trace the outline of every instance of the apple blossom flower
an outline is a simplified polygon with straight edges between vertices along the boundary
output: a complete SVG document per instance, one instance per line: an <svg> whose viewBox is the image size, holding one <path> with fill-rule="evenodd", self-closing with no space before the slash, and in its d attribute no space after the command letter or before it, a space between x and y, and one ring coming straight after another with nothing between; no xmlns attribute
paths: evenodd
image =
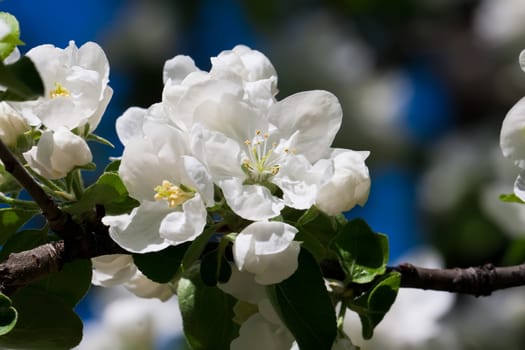
<svg viewBox="0 0 525 350"><path fill-rule="evenodd" d="M38 142L38 145L23 153L23 155L28 164L36 173L49 179L58 179L64 177L77 166L82 166L92 161L92 154L85 140L79 136L74 134L63 126L55 131L47 130L43 132Z"/></svg>
<svg viewBox="0 0 525 350"><path fill-rule="evenodd" d="M108 85L109 77L109 65L104 52L100 46L93 42L88 42L78 48L72 40L69 44L65 49L58 48L52 45L40 45L28 51L26 55L33 61L42 78L45 89L45 95L34 101L24 101L15 105L28 120L37 125L41 123L48 129L55 130L64 127L70 130L77 128L83 128L88 124L88 131L92 132L97 126L111 98L113 91Z"/></svg>
<svg viewBox="0 0 525 350"><path fill-rule="evenodd" d="M8 146L12 146L16 145L17 139L22 134L30 129L30 127L26 120L15 110L6 102L0 102L0 139Z"/></svg>
<svg viewBox="0 0 525 350"><path fill-rule="evenodd" d="M2 18L0 18L0 40L4 39L4 37L8 35L11 31L11 29L7 22Z"/></svg>
<svg viewBox="0 0 525 350"><path fill-rule="evenodd" d="M137 267L134 263L131 255L121 254L114 254L112 255L104 255L91 259L93 268L92 284L104 287L112 287L121 285L134 294L143 298L157 298L164 302L174 295L174 289L168 284L163 284L155 282L147 278Z"/></svg>
<svg viewBox="0 0 525 350"><path fill-rule="evenodd" d="M298 262L297 260L300 249L300 242L293 240L298 230L294 227L286 223L273 221L259 221L251 224L245 228L236 236L233 248L233 253L236 266L241 271L246 271L254 274L255 282L265 285L278 283L292 275L298 267Z"/></svg>
<svg viewBox="0 0 525 350"><path fill-rule="evenodd" d="M315 204L322 211L329 215L336 215L349 210L358 204L363 207L368 198L371 182L367 166L365 164L365 159L369 156L369 151L358 151L339 149L335 149L331 158L334 163L334 173L330 180L320 188Z"/></svg>
<svg viewBox="0 0 525 350"><path fill-rule="evenodd" d="M514 192L520 199L525 200L525 141L522 134L525 132L525 96L515 104L506 115L501 127L500 138L500 145L503 155L513 160L522 170L518 176L514 184ZM521 67L525 72L525 50L520 53L519 62Z"/></svg>
<svg viewBox="0 0 525 350"><path fill-rule="evenodd" d="M197 159L192 156L189 148L185 141L186 137L181 131L168 125L147 119L143 124L143 137L138 137L127 141L122 157L119 173L131 197L139 201L140 205L127 214L112 216L106 216L102 219L103 223L109 226L109 233L113 240L129 251L142 253L161 250L170 245L175 245L192 240L201 234L206 223L207 213L206 206L214 205L213 194L213 185L206 169Z"/></svg>

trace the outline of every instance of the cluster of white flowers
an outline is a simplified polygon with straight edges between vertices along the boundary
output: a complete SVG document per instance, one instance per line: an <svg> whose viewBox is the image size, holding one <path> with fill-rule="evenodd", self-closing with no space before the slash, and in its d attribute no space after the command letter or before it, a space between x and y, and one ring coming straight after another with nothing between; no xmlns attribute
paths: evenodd
<svg viewBox="0 0 525 350"><path fill-rule="evenodd" d="M525 201L525 139L523 136L525 132L525 96L515 104L507 114L503 122L500 135L500 146L504 156L512 159L521 170L514 184L514 194L523 201ZM522 70L525 71L525 50L520 53L519 62Z"/></svg>
<svg viewBox="0 0 525 350"><path fill-rule="evenodd" d="M26 55L33 61L44 83L45 94L36 100L20 102L1 103L0 112L0 121L3 131L0 136L5 143L14 147L18 137L31 129L33 135L39 135L37 143L23 153L24 158L29 166L38 174L48 179L61 179L77 166L84 166L92 161L92 155L85 138L96 129L112 95L112 89L108 86L109 76L109 66L105 53L97 43L89 42L78 48L72 40L64 50L51 45L40 45L28 51Z"/></svg>
<svg viewBox="0 0 525 350"><path fill-rule="evenodd" d="M242 274L243 290L249 285L260 292L258 298L242 298L237 292L227 291L240 300L256 306L259 311L243 322L239 337L232 344L232 348L245 348L246 341L253 342L250 334L262 332L270 336L262 338L271 343L260 342L262 347L290 349L294 338L276 314L264 293L264 285L279 283L292 275L297 268L301 242L294 240L299 229L278 219L285 207L306 211L313 206L329 215L337 215L367 201L371 181L365 161L369 153L330 147L342 122L342 109L336 97L327 91L310 91L298 93L277 101L277 75L269 59L261 53L244 46L237 46L211 59L212 66L208 72L198 69L190 57L179 55L165 62L163 73L164 87L161 101L147 108L130 107L116 122L117 133L124 147L118 172L130 195L141 203L128 214L105 216L102 222L109 226L110 237L129 252L142 253L160 251L169 246L195 240L205 228L222 221L227 225L227 239L233 240L233 268L230 285ZM233 217L243 224L229 226L228 217Z"/></svg>
<svg viewBox="0 0 525 350"><path fill-rule="evenodd" d="M277 76L274 68L266 56L245 46L236 46L233 50L225 51L211 59L212 66L209 72L199 70L190 57L180 55L166 61L163 72L164 86L162 101L146 109L131 107L117 121L117 132L124 146L119 173L131 196L141 203L129 214L104 217L103 222L110 226L110 236L128 251L141 253L158 251L170 246L193 240L201 234L208 221L208 210L221 204L222 198L235 215L251 222L236 235L233 252L237 268L254 274L257 282L263 284L277 283L289 277L296 269L300 243L293 240L298 229L283 222L269 220L280 215L284 207L305 210L314 205L329 215L336 215L366 201L370 185L368 170L365 163L368 153L330 147L341 124L342 110L336 97L327 91L300 92L277 102Z"/></svg>

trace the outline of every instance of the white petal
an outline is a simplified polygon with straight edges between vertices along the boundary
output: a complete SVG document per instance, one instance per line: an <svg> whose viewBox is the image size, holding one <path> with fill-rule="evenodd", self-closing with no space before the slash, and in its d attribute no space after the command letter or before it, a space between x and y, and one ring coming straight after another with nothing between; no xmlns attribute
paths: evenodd
<svg viewBox="0 0 525 350"><path fill-rule="evenodd" d="M515 181L514 186L514 194L522 200L525 201L525 171L522 171L518 176Z"/></svg>
<svg viewBox="0 0 525 350"><path fill-rule="evenodd" d="M297 93L288 97L272 106L269 112L269 121L277 126L283 138L287 138L292 135L297 131L299 131L292 147L295 148L297 154L304 154L311 163L319 159L331 145L340 127L342 120L342 110L338 100L334 95L326 91L317 90Z"/></svg>
<svg viewBox="0 0 525 350"><path fill-rule="evenodd" d="M285 207L282 200L272 195L268 188L258 185L242 185L242 180L238 178L232 178L232 179L220 181L219 186L223 191L226 200L231 209L238 215L246 219L253 221L269 219L279 215L281 210Z"/></svg>
<svg viewBox="0 0 525 350"><path fill-rule="evenodd" d="M123 254L114 254L110 255L105 255L94 258L91 259L93 268L92 283L95 285L106 287L112 287L127 282L136 272L136 268L133 263L133 259L131 255Z"/></svg>
<svg viewBox="0 0 525 350"><path fill-rule="evenodd" d="M300 250L300 243L293 241L286 250L271 256L261 256L259 264L265 265L265 270L255 275L256 282L265 285L278 283L290 277L296 270L298 266L298 257Z"/></svg>
<svg viewBox="0 0 525 350"><path fill-rule="evenodd" d="M145 201L138 207L133 209L131 213L115 216L106 216L101 220L104 224L109 226L109 232L111 237L115 242L128 251L142 253L159 251L171 245L166 240L159 235L160 224L162 220L172 209L167 206L165 202L149 202Z"/></svg>
<svg viewBox="0 0 525 350"><path fill-rule="evenodd" d="M171 59L167 60L164 65L163 70L163 83L165 84L169 81L170 84L180 84L187 76L189 74L193 72L199 71L191 57L183 55L177 55Z"/></svg>
<svg viewBox="0 0 525 350"><path fill-rule="evenodd" d="M190 156L183 156L182 158L188 181L184 184L197 188L202 197L202 200L205 202L206 206L213 206L214 202L214 186L211 180L211 177L209 173L202 163L195 158Z"/></svg>
<svg viewBox="0 0 525 350"><path fill-rule="evenodd" d="M197 193L193 198L183 203L181 211L173 211L166 215L160 225L159 232L162 237L169 241L173 246L197 238L202 233L206 223L207 212L205 207L199 194Z"/></svg>
<svg viewBox="0 0 525 350"><path fill-rule="evenodd" d="M116 131L119 138L121 142L124 146L131 140L138 137L143 137L143 132L142 128L144 120L145 115L147 110L143 108L135 107L129 107L116 121Z"/></svg>
<svg viewBox="0 0 525 350"><path fill-rule="evenodd" d="M507 114L503 122L500 135L500 146L505 157L509 157L514 160L521 168L525 168L525 137L523 137L525 130L525 96L515 104Z"/></svg>
<svg viewBox="0 0 525 350"><path fill-rule="evenodd" d="M272 221L258 221L260 222L255 222L247 226L238 236L239 237L246 235L250 236L253 241L253 253L257 255L270 255L284 251L290 244L298 231L295 227L282 222Z"/></svg>
<svg viewBox="0 0 525 350"><path fill-rule="evenodd" d="M257 304L261 300L267 297L265 287L255 282L253 274L245 271L241 271L233 266L231 276L227 283L217 285L221 290L231 295L240 300L253 304Z"/></svg>
<svg viewBox="0 0 525 350"><path fill-rule="evenodd" d="M137 269L135 274L124 285L126 289L127 289L136 295L143 298L156 298L165 301L172 297L175 293L174 289L170 285L166 283L158 283L151 280L144 275L141 271Z"/></svg>
<svg viewBox="0 0 525 350"><path fill-rule="evenodd" d="M333 160L335 168L335 172L328 182L320 188L316 201L316 206L329 215L336 215L349 210L358 204L362 206L365 204L368 198L371 182L368 169L364 162L370 152L358 152L350 150L340 150Z"/></svg>

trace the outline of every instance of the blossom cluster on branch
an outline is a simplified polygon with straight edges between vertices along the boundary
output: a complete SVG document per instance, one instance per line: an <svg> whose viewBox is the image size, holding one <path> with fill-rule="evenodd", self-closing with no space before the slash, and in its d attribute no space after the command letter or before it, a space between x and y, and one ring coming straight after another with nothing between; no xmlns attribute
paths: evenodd
<svg viewBox="0 0 525 350"><path fill-rule="evenodd" d="M108 287L120 285L140 297L167 300L177 294L187 344L193 349L354 349L343 325L348 309L359 314L363 338L369 339L394 302L400 286L489 295L493 290L524 284L525 267L431 270L407 264L387 268L389 249L387 236L373 231L363 219L346 220L344 213L367 202L371 182L366 162L369 152L337 148L331 146L342 122L342 108L336 96L324 90L299 92L278 100L277 72L268 58L262 53L241 44L212 57L209 71L200 70L189 56L178 55L166 61L161 72L164 85L159 101L147 108L129 107L116 121L116 131L124 149L122 155L113 159L93 184L85 186L81 172L96 170L89 142L111 143L95 133L114 92L109 85L109 64L102 47L91 41L78 47L72 40L65 49L42 44L21 55L18 22L10 14L0 13L0 158L3 162L0 181L0 201L8 206L0 210L0 346L71 348L82 338L82 324L72 309L93 285ZM501 129L502 151L524 169L522 100L510 111ZM522 174L515 183L515 194L502 197L508 201L525 202ZM46 221L43 227L27 228L24 224L41 213ZM30 328L35 337L23 337Z"/></svg>

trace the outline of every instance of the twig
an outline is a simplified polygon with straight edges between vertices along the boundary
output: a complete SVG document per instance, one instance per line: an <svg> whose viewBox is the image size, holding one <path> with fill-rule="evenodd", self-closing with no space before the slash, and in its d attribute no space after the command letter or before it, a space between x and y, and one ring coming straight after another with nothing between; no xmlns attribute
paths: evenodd
<svg viewBox="0 0 525 350"><path fill-rule="evenodd" d="M418 267L408 263L404 263L388 269L401 273L401 287L433 290L467 294L478 296L489 296L493 291L525 285L525 264L502 267L496 267L491 264L476 267L445 269L434 269Z"/></svg>
<svg viewBox="0 0 525 350"><path fill-rule="evenodd" d="M48 196L42 188L26 170L23 166L15 157L4 143L0 139L0 158L4 164L5 169L10 173L29 194L41 209L42 213L48 222L51 229L64 239L73 238L78 234L78 226L74 224L70 216L63 212L53 200L50 196Z"/></svg>

